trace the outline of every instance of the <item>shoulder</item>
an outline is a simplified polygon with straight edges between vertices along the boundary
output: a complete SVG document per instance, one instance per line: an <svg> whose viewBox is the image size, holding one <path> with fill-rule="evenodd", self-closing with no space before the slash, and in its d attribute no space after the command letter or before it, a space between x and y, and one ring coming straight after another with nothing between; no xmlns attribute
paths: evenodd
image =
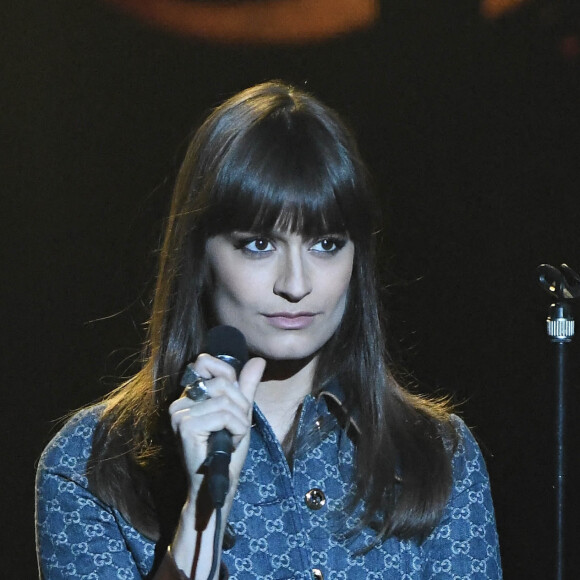
<svg viewBox="0 0 580 580"><path fill-rule="evenodd" d="M426 557L425 578L449 579L454 578L488 578L501 579L502 573L494 511L488 475L480 449L471 431L459 417L452 415L451 420L459 439L453 456L453 478L451 494L441 519L424 545Z"/></svg>
<svg viewBox="0 0 580 580"><path fill-rule="evenodd" d="M86 465L91 453L93 437L104 406L100 405L84 409L73 415L47 445L39 460L37 472L39 477L50 473L64 476L83 486L87 486L86 475Z"/></svg>
<svg viewBox="0 0 580 580"><path fill-rule="evenodd" d="M453 494L461 493L477 484L481 484L485 487L489 487L489 478L484 459L479 446L475 438L470 430L462 419L456 415L451 415L451 421L456 431L458 438L457 445L453 457Z"/></svg>
<svg viewBox="0 0 580 580"><path fill-rule="evenodd" d="M472 458L476 456L481 456L481 452L477 442L471 431L467 426L463 419L453 413L450 417L450 421L457 435L457 445L454 453L454 457L468 457Z"/></svg>

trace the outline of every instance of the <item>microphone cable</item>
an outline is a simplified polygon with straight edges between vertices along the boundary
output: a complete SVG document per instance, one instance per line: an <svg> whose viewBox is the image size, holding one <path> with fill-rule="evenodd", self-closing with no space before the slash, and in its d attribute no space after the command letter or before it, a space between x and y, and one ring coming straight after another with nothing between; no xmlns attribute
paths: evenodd
<svg viewBox="0 0 580 580"><path fill-rule="evenodd" d="M222 507L216 507L215 510L216 517L213 546L212 565L208 576L208 580L213 580L219 563L218 560L219 560L218 555L220 552L220 542L222 523Z"/></svg>

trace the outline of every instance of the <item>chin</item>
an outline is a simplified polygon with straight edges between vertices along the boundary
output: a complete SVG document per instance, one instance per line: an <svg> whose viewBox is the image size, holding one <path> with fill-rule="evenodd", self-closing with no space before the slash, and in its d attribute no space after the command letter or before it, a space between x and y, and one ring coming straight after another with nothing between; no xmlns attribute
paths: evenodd
<svg viewBox="0 0 580 580"><path fill-rule="evenodd" d="M304 337L292 336L282 338L274 339L266 345L261 345L257 340L255 344L249 344L250 351L256 355L264 358L268 360L278 361L289 360L301 360L310 358L318 353L328 339L320 340L305 340Z"/></svg>

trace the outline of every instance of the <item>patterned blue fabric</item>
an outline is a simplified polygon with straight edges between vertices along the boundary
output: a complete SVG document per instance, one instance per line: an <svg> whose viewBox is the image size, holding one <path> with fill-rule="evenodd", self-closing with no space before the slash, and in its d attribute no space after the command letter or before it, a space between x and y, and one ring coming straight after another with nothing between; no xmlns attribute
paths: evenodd
<svg viewBox="0 0 580 580"><path fill-rule="evenodd" d="M329 424L305 451L297 454L291 471L275 436L257 407L250 448L229 518L229 525L237 537L234 546L222 554L233 580L278 579L373 580L500 580L502 576L495 523L487 473L481 454L471 434L460 419L453 418L462 439L454 458L454 484L452 494L441 522L423 544L391 538L362 556L356 552L374 539L372 530L364 530L354 537L345 536L344 530L356 524L362 506L345 522L342 516L353 488L353 444L328 410L324 398L306 397L302 411L298 432ZM138 532L114 509L98 500L87 488L85 469L99 412L97 408L80 412L56 435L41 457L37 477L37 539L39 563L43 577L50 580L73 577L94 580L145 578L153 563L154 544ZM317 504L305 500L307 492L314 489L322 501Z"/></svg>

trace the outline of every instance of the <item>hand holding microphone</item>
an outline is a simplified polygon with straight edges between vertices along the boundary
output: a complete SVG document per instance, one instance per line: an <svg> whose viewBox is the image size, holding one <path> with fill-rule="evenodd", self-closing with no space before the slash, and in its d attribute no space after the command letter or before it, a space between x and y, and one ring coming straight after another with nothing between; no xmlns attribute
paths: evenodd
<svg viewBox="0 0 580 580"><path fill-rule="evenodd" d="M234 449L231 433L225 428L211 434L208 440L207 458L205 464L207 470L209 494L214 507L223 507L229 487L229 466L232 453ZM237 377L248 359L248 348L243 334L234 327L226 326L218 326L210 330L207 337L206 349L207 353L230 365L234 370ZM195 401L201 397L208 398L207 388L201 377L197 376L192 386L186 385L186 396ZM186 379L185 375L182 379L182 386ZM194 391L197 386L198 392Z"/></svg>
<svg viewBox="0 0 580 580"><path fill-rule="evenodd" d="M215 508L223 506L229 486L229 472L237 480L248 450L253 400L265 366L263 359L256 358L246 362L248 357L247 348L243 335L234 327L220 326L209 331L205 349L207 353L199 356L194 363L189 364L181 382L185 388L184 395L169 406L173 429L181 437L186 466L191 480L192 490L195 496L201 484L200 467L205 463L210 494ZM230 453L232 458L230 467Z"/></svg>

